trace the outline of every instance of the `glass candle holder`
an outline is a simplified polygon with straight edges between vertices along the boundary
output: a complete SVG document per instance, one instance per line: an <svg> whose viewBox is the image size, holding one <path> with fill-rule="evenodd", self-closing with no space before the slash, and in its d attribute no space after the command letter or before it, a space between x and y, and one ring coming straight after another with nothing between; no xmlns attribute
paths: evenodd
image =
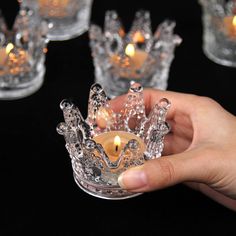
<svg viewBox="0 0 236 236"><path fill-rule="evenodd" d="M138 195L141 193L132 193L122 189L118 184L118 176L124 171L131 167L138 166L151 159L160 157L164 147L164 137L170 131L170 127L166 121L166 115L170 106L170 102L165 98L161 99L153 108L148 117L146 115L143 94L143 87L139 84L132 81L130 87L124 107L120 113L115 113L111 108L109 104L109 100L103 88L99 84L95 84L91 87L88 104L88 117L84 119L76 105L64 99L60 105L64 115L65 122L59 124L57 128L58 133L64 136L66 143L66 147L69 153L71 159L74 177L75 181L81 189L90 194L97 197L107 199L121 199L130 198Z"/></svg>
<svg viewBox="0 0 236 236"><path fill-rule="evenodd" d="M150 15L148 11L139 11L137 12L133 23L129 32L126 34L116 12L114 11L106 11L104 33L98 25L91 25L90 30L90 42L95 70L95 78L96 82L102 85L110 98L120 95L126 92L131 80L135 81L141 84L142 86L162 89L166 89L168 84L168 78L170 66L174 57L175 46L181 44L181 38L173 33L175 23L170 21L165 21L161 23L153 35L151 28Z"/></svg>
<svg viewBox="0 0 236 236"><path fill-rule="evenodd" d="M236 1L216 0L199 0L202 7L203 36L203 50L206 56L214 62L223 65L232 67L236 67Z"/></svg>
<svg viewBox="0 0 236 236"><path fill-rule="evenodd" d="M13 27L11 30L7 28L4 18L0 15L0 99L5 100L17 99L20 98L25 97L37 91L41 86L43 84L45 71L45 54L47 50L46 46L48 41L46 37L49 28L48 24L40 19L36 12L27 8L22 7L17 16Z"/></svg>
<svg viewBox="0 0 236 236"><path fill-rule="evenodd" d="M23 0L23 4L37 10L42 18L47 20L52 23L53 27L49 30L48 35L49 40L55 41L66 40L74 38L78 36L87 31L89 27L90 17L92 5L93 0Z"/></svg>

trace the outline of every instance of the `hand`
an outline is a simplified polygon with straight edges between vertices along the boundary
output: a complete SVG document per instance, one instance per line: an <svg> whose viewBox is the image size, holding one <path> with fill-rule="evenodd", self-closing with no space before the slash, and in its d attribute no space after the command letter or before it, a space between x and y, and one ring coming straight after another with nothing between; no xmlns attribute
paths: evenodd
<svg viewBox="0 0 236 236"><path fill-rule="evenodd" d="M171 133L166 136L164 152L162 157L157 159L148 161L143 165L138 167L132 168L121 174L119 178L119 183L121 187L132 192L146 192L164 188L173 185L184 182L189 186L200 191L213 199L229 208L236 210L236 118L231 114L225 110L216 102L210 98L187 94L178 93L167 91L161 91L147 88L144 92L147 114L157 101L165 96L172 104L167 116L167 120L170 124L172 128ZM111 101L112 106L116 110L120 110L124 100L125 96L121 96Z"/></svg>

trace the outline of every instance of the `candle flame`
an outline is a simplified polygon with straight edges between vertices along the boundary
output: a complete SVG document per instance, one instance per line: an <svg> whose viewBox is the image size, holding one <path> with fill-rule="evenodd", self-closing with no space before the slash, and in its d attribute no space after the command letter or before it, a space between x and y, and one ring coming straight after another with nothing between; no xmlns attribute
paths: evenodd
<svg viewBox="0 0 236 236"><path fill-rule="evenodd" d="M9 44L6 46L6 54L9 54L14 47L15 46L11 43L7 43Z"/></svg>
<svg viewBox="0 0 236 236"><path fill-rule="evenodd" d="M114 144L117 148L118 147L121 145L121 140L119 136L117 136L119 135L115 136L114 140Z"/></svg>
<svg viewBox="0 0 236 236"><path fill-rule="evenodd" d="M133 44L129 44L126 46L125 53L126 55L132 57L134 56L135 52L135 48Z"/></svg>
<svg viewBox="0 0 236 236"><path fill-rule="evenodd" d="M236 28L236 16L234 16L232 22L232 23Z"/></svg>

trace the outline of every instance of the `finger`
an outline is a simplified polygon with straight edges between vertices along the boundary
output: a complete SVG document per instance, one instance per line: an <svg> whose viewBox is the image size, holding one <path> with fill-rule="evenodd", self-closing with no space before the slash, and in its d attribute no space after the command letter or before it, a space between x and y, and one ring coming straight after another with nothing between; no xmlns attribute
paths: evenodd
<svg viewBox="0 0 236 236"><path fill-rule="evenodd" d="M188 149L191 143L191 139L184 138L180 136L178 136L172 133L168 134L167 134L164 139L164 149L162 153L163 156L176 154L184 151Z"/></svg>
<svg viewBox="0 0 236 236"><path fill-rule="evenodd" d="M127 97L127 95L123 95L119 96L109 101L109 103L111 107L115 112L119 112L123 107Z"/></svg>
<svg viewBox="0 0 236 236"><path fill-rule="evenodd" d="M153 160L147 161L144 165L137 167L131 168L120 175L118 180L121 187L130 191L135 192L144 192L151 191L157 189L161 189L175 184L188 181L203 182L210 181L210 178L215 175L211 173L214 171L214 165L212 168L209 164L215 156L213 152L209 150L194 149L194 150L184 152L184 153L168 156L163 157Z"/></svg>
<svg viewBox="0 0 236 236"><path fill-rule="evenodd" d="M164 91L156 89L145 89L144 92L144 98L145 106L147 114L148 114L153 107L159 100L163 98L167 98L171 103L172 105L170 110L167 115L167 118L173 118L174 114L175 114L176 110L180 111L184 114L183 115L188 113L188 112L193 110L195 108L193 103L197 96L191 94L187 94L168 91ZM113 110L117 112L121 110L126 100L127 95L122 95L115 98L110 101L110 104Z"/></svg>
<svg viewBox="0 0 236 236"><path fill-rule="evenodd" d="M178 122L178 115L175 119L177 120L178 124L176 124L176 121L170 120L167 121L169 124L171 128L171 132L166 135L164 139L164 150L163 155L167 155L176 154L184 151L191 145L193 138L193 132L192 123L188 120L185 119L185 117L181 117L181 118Z"/></svg>

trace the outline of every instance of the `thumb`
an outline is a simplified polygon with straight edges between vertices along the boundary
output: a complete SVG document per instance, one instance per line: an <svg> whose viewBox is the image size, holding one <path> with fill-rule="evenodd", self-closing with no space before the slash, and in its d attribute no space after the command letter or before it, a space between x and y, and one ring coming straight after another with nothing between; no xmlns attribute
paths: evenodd
<svg viewBox="0 0 236 236"><path fill-rule="evenodd" d="M191 150L180 154L176 154L171 156L162 157L154 160L147 161L144 165L132 168L129 169L121 174L118 179L118 183L122 188L132 192L145 192L160 189L179 183L187 181L202 182L206 182L211 175L210 160L212 156L209 152L197 150ZM204 152L204 156L202 155Z"/></svg>

